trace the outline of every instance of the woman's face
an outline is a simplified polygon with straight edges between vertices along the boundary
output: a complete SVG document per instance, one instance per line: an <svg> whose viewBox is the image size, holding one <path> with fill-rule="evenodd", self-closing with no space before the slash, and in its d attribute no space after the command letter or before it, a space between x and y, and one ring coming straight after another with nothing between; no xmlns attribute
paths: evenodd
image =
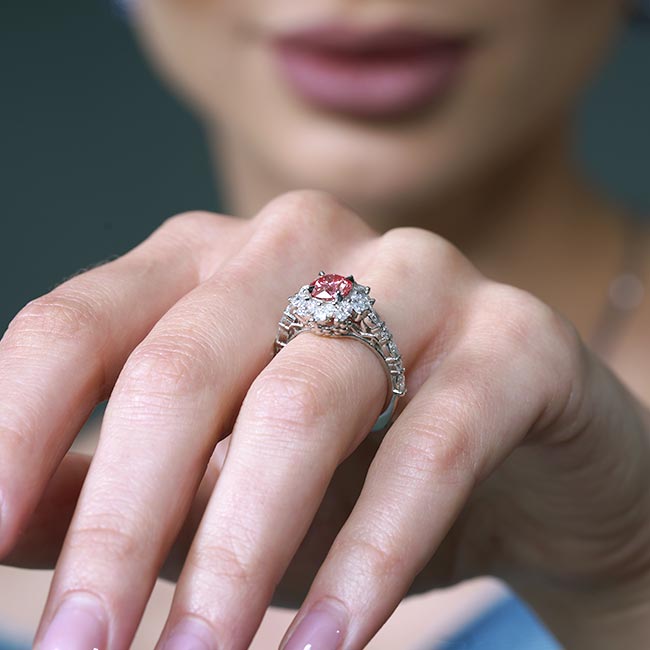
<svg viewBox="0 0 650 650"><path fill-rule="evenodd" d="M136 28L156 65L197 110L210 128L217 127L224 144L284 189L311 187L329 190L360 210L384 209L437 200L473 184L560 132L584 83L597 64L623 17L624 0L133 0Z"/></svg>

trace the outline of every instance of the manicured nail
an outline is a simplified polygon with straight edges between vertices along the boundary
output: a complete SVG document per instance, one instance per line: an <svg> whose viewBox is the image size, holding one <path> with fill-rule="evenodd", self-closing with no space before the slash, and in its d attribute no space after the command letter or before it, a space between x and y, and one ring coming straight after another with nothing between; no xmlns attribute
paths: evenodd
<svg viewBox="0 0 650 650"><path fill-rule="evenodd" d="M337 650L342 642L345 629L345 618L342 612L329 603L321 602L313 607L299 624L290 637L283 650Z"/></svg>
<svg viewBox="0 0 650 650"><path fill-rule="evenodd" d="M39 650L107 650L107 618L102 606L97 598L88 594L76 593L66 598L59 607L42 641L39 646Z"/></svg>
<svg viewBox="0 0 650 650"><path fill-rule="evenodd" d="M191 617L183 618L173 629L171 633L162 646L162 650L217 650L216 640L214 638L214 633L208 625L199 619Z"/></svg>

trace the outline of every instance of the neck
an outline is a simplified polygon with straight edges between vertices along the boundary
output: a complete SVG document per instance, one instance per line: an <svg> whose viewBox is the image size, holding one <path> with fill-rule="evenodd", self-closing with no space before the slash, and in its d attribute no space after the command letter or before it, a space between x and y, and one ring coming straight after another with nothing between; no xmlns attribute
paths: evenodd
<svg viewBox="0 0 650 650"><path fill-rule="evenodd" d="M433 230L456 245L486 276L528 290L569 317L585 338L589 338L603 307L609 283L621 264L623 221L620 213L594 192L582 178L570 154L568 128L564 126L542 136L516 159L511 160L474 184L444 198L437 197L404 210L383 213L373 208L374 219L367 221L380 232L402 225L410 225ZM259 166L241 143L230 142L220 134L212 139L221 171L221 185L227 198L229 211L244 217L251 216L273 197L291 188Z"/></svg>

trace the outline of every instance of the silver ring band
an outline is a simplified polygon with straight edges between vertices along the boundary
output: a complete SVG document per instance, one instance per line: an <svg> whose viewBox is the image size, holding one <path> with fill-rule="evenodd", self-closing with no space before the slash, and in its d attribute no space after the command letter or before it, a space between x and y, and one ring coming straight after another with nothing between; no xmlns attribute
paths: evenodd
<svg viewBox="0 0 650 650"><path fill-rule="evenodd" d="M389 425L399 398L406 394L405 371L401 356L390 331L373 306L376 299L369 297L370 287L357 283L351 275L346 277L321 271L317 279L301 288L297 293L289 297L287 306L279 322L274 348L274 356L300 333L309 332L324 336L354 338L366 344L383 362L389 384L389 393L382 412L372 428L372 432L381 431Z"/></svg>

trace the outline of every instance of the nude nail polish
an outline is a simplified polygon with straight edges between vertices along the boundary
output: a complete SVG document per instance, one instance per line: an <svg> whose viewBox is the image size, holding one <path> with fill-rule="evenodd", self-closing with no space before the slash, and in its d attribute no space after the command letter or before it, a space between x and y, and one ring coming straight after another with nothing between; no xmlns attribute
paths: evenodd
<svg viewBox="0 0 650 650"><path fill-rule="evenodd" d="M328 603L322 602L316 604L307 614L298 625L289 638L282 650L336 650L340 647L345 631L345 618L343 612Z"/></svg>
<svg viewBox="0 0 650 650"><path fill-rule="evenodd" d="M107 650L107 640L108 632L107 617L99 600L89 594L76 593L69 596L61 603L44 636L38 647L39 650Z"/></svg>
<svg viewBox="0 0 650 650"><path fill-rule="evenodd" d="M207 624L199 619L192 617L186 617L176 624L162 646L162 650L217 650L216 640L214 638L214 634Z"/></svg>

